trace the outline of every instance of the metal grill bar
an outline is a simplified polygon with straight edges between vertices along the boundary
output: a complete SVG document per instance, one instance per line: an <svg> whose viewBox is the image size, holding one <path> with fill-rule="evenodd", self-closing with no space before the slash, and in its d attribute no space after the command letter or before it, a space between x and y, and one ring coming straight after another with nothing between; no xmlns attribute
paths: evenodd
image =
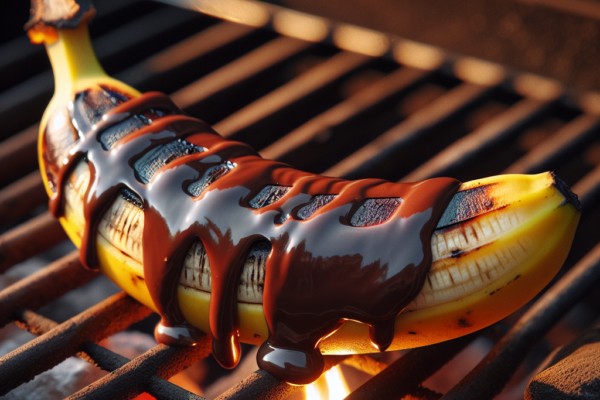
<svg viewBox="0 0 600 400"><path fill-rule="evenodd" d="M76 354L78 357L86 361L107 371L112 372L126 365L130 360L101 346L91 342L86 342L81 345L82 351ZM147 377L146 390L152 395L160 400L164 399L173 400L203 400L203 398L193 394L155 375L151 375ZM20 325L32 333L38 336L44 334L58 326L59 324L32 311L28 310L20 310L18 318Z"/></svg>
<svg viewBox="0 0 600 400"><path fill-rule="evenodd" d="M16 221L31 212L34 208L47 202L47 195L42 183L42 179L38 171L34 171L12 184L0 190L0 221L6 224Z"/></svg>
<svg viewBox="0 0 600 400"><path fill-rule="evenodd" d="M397 96L426 79L431 73L427 71L406 67L398 70L390 74L344 101L340 103L312 119L267 147L260 152L261 156L267 159L277 160L281 159L287 154L305 145L316 138L316 136L328 130L333 129L348 121L388 100L393 96Z"/></svg>
<svg viewBox="0 0 600 400"><path fill-rule="evenodd" d="M0 70L3 73L10 73L14 70L14 65L29 59L36 54L43 54L43 50L33 46L28 45L29 41L27 37L22 36L0 45L0 52L3 56L0 60Z"/></svg>
<svg viewBox="0 0 600 400"><path fill-rule="evenodd" d="M18 308L36 309L51 302L66 293L85 284L99 274L83 268L79 260L79 252L76 251L59 259L43 269L19 281L0 292L0 327L2 327L14 318L14 311Z"/></svg>
<svg viewBox="0 0 600 400"><path fill-rule="evenodd" d="M410 145L411 142L420 136L425 134L462 111L472 106L475 102L483 100L490 93L491 89L487 87L469 83L464 83L449 91L429 105L418 111L402 122L326 171L322 174L329 176L352 178L368 174Z"/></svg>
<svg viewBox="0 0 600 400"><path fill-rule="evenodd" d="M34 256L50 249L62 241L68 239L59 222L48 212L44 213L31 219L8 232L0 236L0 273L5 271L12 266Z"/></svg>
<svg viewBox="0 0 600 400"><path fill-rule="evenodd" d="M224 46L254 31L254 29L244 26L223 22L207 29L180 43L118 74L117 78L129 83L134 86L142 86L149 80L153 80L165 70L169 70L178 66L193 58L197 58L209 54L216 49ZM0 184L8 182L37 167L37 138L40 124L35 124L5 141L0 149L0 166L5 172L0 179ZM34 173L29 179L23 178L9 188L0 191L0 215L6 223L20 218L25 210L29 210L47 200L39 173ZM176 57L183 52L185 57ZM111 54L111 50L107 50L107 55ZM132 47L137 43L133 42Z"/></svg>
<svg viewBox="0 0 600 400"><path fill-rule="evenodd" d="M178 9L169 8L165 10L159 10L147 15L143 16L119 29L110 32L97 39L94 44L98 57L105 65L107 59L147 41L164 34L177 27L196 18L197 15L183 12ZM14 86L0 94L0 118L3 122L0 132L9 132L27 123L31 111L35 110L39 112L44 109L50 98L53 86L53 76L51 71L47 70L21 83ZM20 112L24 109L29 109L30 112ZM151 31L154 35L147 35Z"/></svg>
<svg viewBox="0 0 600 400"><path fill-rule="evenodd" d="M293 386L281 381L277 380L273 376L262 370L258 370L223 394L215 400L237 400L254 399L259 400L284 399L298 390L299 386Z"/></svg>
<svg viewBox="0 0 600 400"><path fill-rule="evenodd" d="M388 367L388 364L376 360L368 355L354 355L347 358L342 363L353 367L358 370L366 373L371 375L375 375L379 373Z"/></svg>
<svg viewBox="0 0 600 400"><path fill-rule="evenodd" d="M36 56L43 60L46 56L42 46L32 46L26 34L20 36L0 46L0 54L4 55L0 59L0 73L4 76L13 76L25 65L37 61ZM97 10L95 18L99 23L104 23L114 15L138 0L103 0L101 9ZM1 83L3 84L7 83L11 80L7 79Z"/></svg>
<svg viewBox="0 0 600 400"><path fill-rule="evenodd" d="M117 78L135 87L150 88L154 85L160 83L160 78L192 61L205 58L217 50L221 50L233 43L253 33L255 29L245 26L221 22L202 31L180 42L117 74Z"/></svg>
<svg viewBox="0 0 600 400"><path fill-rule="evenodd" d="M0 395L3 395L23 383L33 379L36 375L49 369L81 350L81 345L87 341L96 342L124 329L130 325L150 315L151 311L134 300L121 292L63 323L32 341L0 358L0 376L4 377L0 384Z"/></svg>
<svg viewBox="0 0 600 400"><path fill-rule="evenodd" d="M236 85L258 74L264 72L285 60L298 54L309 47L311 43L285 37L280 37L269 42L212 73L192 83L172 94L172 98L177 105L184 109L193 107L198 108L211 99L215 94L233 90Z"/></svg>
<svg viewBox="0 0 600 400"><path fill-rule="evenodd" d="M494 347L472 372L467 375L461 382L447 393L443 398L448 400L457 399L463 400L472 399L484 400L491 399L501 391L534 344L592 288L600 281L600 245L598 245L587 255L557 283L553 286L524 314L510 331Z"/></svg>
<svg viewBox="0 0 600 400"><path fill-rule="evenodd" d="M236 385L229 390L217 397L215 400L265 400L284 399L295 392L299 390L301 386L290 385L273 377L273 376L264 371L259 369L241 382ZM325 366L324 370L326 371L334 367L347 359L351 356L324 356Z"/></svg>
<svg viewBox="0 0 600 400"><path fill-rule="evenodd" d="M342 52L306 72L287 84L282 86L220 122L214 125L214 129L227 138L240 135L244 130L265 120L284 108L311 95L352 71L366 64L371 58L353 53Z"/></svg>
<svg viewBox="0 0 600 400"><path fill-rule="evenodd" d="M209 28L129 68L116 75L117 78L136 87L148 86L148 81L153 81L164 72L180 66L189 60L210 54L214 50L222 47L254 31L254 28L223 22ZM0 185L11 181L27 172L37 168L37 140L39 127L37 123L2 142L0 149L0 167L4 172L0 178ZM26 108L27 104L22 104L18 110ZM133 43L130 48L134 48L137 43Z"/></svg>
<svg viewBox="0 0 600 400"><path fill-rule="evenodd" d="M154 11L135 20L119 28L113 30L94 41L94 47L99 59L108 58L133 48L150 39L163 35L179 26L198 18L198 14L185 13L176 8L168 8ZM147 34L149 27L154 27L152 36Z"/></svg>
<svg viewBox="0 0 600 400"><path fill-rule="evenodd" d="M17 129L21 129L27 122L28 117L24 116L20 110L27 106L38 110L43 110L42 105L50 98L52 87L52 73L49 71L45 71L3 92L0 96L0 118L3 122L6 121L0 129L0 137L7 137L6 133Z"/></svg>
<svg viewBox="0 0 600 400"><path fill-rule="evenodd" d="M579 194L582 208L585 211L593 210L597 204L596 204L600 196L600 166L598 166L579 181L573 187L573 192Z"/></svg>
<svg viewBox="0 0 600 400"><path fill-rule="evenodd" d="M412 400L439 400L442 396L442 394L438 393L427 388L422 387L418 387L410 393L409 398Z"/></svg>
<svg viewBox="0 0 600 400"><path fill-rule="evenodd" d="M504 140L508 139L521 130L535 119L548 112L551 103L541 101L533 99L524 99L507 110L494 118L482 127L465 136L420 166L414 171L402 178L402 182L413 182L447 174L452 169L469 161L476 155Z"/></svg>
<svg viewBox="0 0 600 400"><path fill-rule="evenodd" d="M238 24L234 24L227 22L220 22L172 46L144 62L139 64L148 67L147 73L158 74L162 72L171 71L178 67L187 63L198 57L206 55L256 31L255 28ZM138 79L138 74L132 74L132 78Z"/></svg>
<svg viewBox="0 0 600 400"><path fill-rule="evenodd" d="M162 379L208 354L210 343L202 342L203 348L177 350L158 347L130 363L91 342L97 338L89 335L85 323L77 330L75 344L66 344L56 337L56 332L63 327L30 311L19 310L19 318L38 334L51 331L38 339L55 344L65 356L84 351L105 368L115 372L70 398L130 398L146 390L157 398L190 398L186 392L171 396L160 385L168 384ZM459 114L468 112L502 87L462 83L353 154L349 155L325 173L340 176L353 177L376 173L385 162L410 149L413 143ZM266 124L291 115L309 99L369 64L370 58L342 52L239 110L228 109L230 116L217 125L217 129L237 139L258 131ZM275 158L283 158L292 150L313 140L320 131L341 126L391 98L403 95L407 88L413 89L439 70L430 73L402 67L353 96L320 113L286 136L257 140L256 147L273 144L263 150L263 154L273 153ZM277 38L175 92L176 101L190 110L206 106L224 94L234 96L250 81L311 49L311 44L293 39ZM471 165L473 157L519 133L548 113L548 107L562 107L562 98L554 104L525 97L519 103L453 144L428 164L424 164L409 175L433 176L447 170ZM522 350L522 337L529 341L529 346L541 337L560 315L548 316L546 306L559 302L562 313L577 300L566 283L570 282L582 289L590 288L585 279L597 279L600 251L597 247L531 309L488 357L489 377L504 357L512 359L511 368L503 367L509 377L526 354L515 355L515 340ZM221 23L204 30L168 49L134 65L117 76L137 86L154 84L164 77L175 74L180 67L255 34L256 29ZM412 351L369 381L349 398L361 398L388 393L396 398L403 393L418 398L440 398L440 394L418 386L469 343L473 336L442 344L445 354L435 353L436 346ZM580 151L583 145L593 141L598 129L598 117L584 114L567 124L544 143L535 147L507 169L514 172L536 171L548 168ZM75 273L75 254L71 264L48 268L0 293L0 322L13 319L16 306L36 308L54 299L62 289L50 294L42 283L73 272L77 279L91 279L93 273L83 270ZM283 398L296 389L259 370L221 396L220 399ZM43 192L36 172L0 192L0 214L18 197L16 193ZM585 210L592 210L600 193L600 171L599 166L579 181L574 190L580 194ZM0 263L0 269L4 270L21 259L10 252L8 243L15 243L18 252L27 250L26 243L36 243L30 255L44 250L35 240L18 239L19 227L0 238L0 255L9 254L8 263ZM342 362L376 373L384 368L369 357L328 357L332 364ZM31 127L13 139L18 152L34 152L37 128ZM0 375L9 359L23 360L36 351L29 345L0 360ZM455 393L471 393L471 377L478 381L483 374L478 370L468 376ZM88 318L92 309L102 316L109 314L108 308L100 305L75 317ZM132 312L147 315L149 310L135 304ZM43 238L54 237L38 228L33 233ZM31 97L19 107L24 110L36 102ZM31 166L21 167L14 177L22 176ZM35 206L34 201L22 207L23 214ZM127 51L144 39L133 38ZM323 69L330 72L329 77L317 77ZM134 318L123 307L123 319ZM203 89L199 94L190 94L195 86ZM505 379L492 390L502 390ZM10 165L10 161L2 161L0 149L0 165ZM547 300L551 293L557 293L557 299ZM39 299L30 293L40 290ZM397 383L394 390L384 388ZM530 329L524 321L536 325ZM82 283L67 282L75 287ZM470 151L465 155L465 144Z"/></svg>
<svg viewBox="0 0 600 400"><path fill-rule="evenodd" d="M323 2L315 0L274 0L269 2L287 7L384 32L390 32L409 39L441 47L451 51L484 59L510 66L517 69L555 78L583 90L599 90L600 86L597 69L599 53L596 45L600 39L600 13L595 2L572 0L568 2L549 0L538 0L534 2L515 0L486 0L482 1L464 0L455 1L451 8L443 1L430 3L425 7L420 2L389 0L382 0L374 7L372 2L364 0L353 2L351 7L343 0ZM555 60L564 60L563 67L557 68ZM557 36L548 33L552 32L562 32ZM523 51L525 45L528 51Z"/></svg>
<svg viewBox="0 0 600 400"><path fill-rule="evenodd" d="M556 132L544 142L536 147L526 155L504 170L504 173L510 174L523 173L535 173L550 169L552 165L565 158L584 143L591 141L593 135L597 133L600 126L600 118L589 114L583 114L567 124L562 128Z"/></svg>
<svg viewBox="0 0 600 400"><path fill-rule="evenodd" d="M191 365L195 362L209 355L211 350L211 341L209 336L205 336L194 347L173 348L163 345L159 345L120 368L68 398L68 400L83 399L89 400L120 399L130 399L146 390L151 391L158 399L172 399L169 392L154 384L148 377L154 375L164 379L167 379ZM190 393L185 399L201 398ZM182 399L180 396L175 399ZM149 385L149 389L144 388Z"/></svg>
<svg viewBox="0 0 600 400"><path fill-rule="evenodd" d="M410 351L348 396L345 400L355 400L368 398L389 399L398 399L410 394L424 381L460 352L477 337L476 333L447 342Z"/></svg>
<svg viewBox="0 0 600 400"><path fill-rule="evenodd" d="M37 141L39 128L39 124L34 125L2 142L2 146L0 146L0 168L3 172L0 176L0 185L6 184L37 168Z"/></svg>

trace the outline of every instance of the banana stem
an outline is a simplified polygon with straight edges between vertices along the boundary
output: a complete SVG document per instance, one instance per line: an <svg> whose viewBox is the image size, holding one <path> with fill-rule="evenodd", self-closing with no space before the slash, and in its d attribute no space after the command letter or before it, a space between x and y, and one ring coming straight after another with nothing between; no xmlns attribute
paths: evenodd
<svg viewBox="0 0 600 400"><path fill-rule="evenodd" d="M90 39L87 24L84 20L76 29L57 29L58 35L58 40L51 44L46 44L46 49L52 65L55 81L55 96L58 96L63 90L71 93L74 85L79 81L86 80L93 78L107 77L95 54Z"/></svg>

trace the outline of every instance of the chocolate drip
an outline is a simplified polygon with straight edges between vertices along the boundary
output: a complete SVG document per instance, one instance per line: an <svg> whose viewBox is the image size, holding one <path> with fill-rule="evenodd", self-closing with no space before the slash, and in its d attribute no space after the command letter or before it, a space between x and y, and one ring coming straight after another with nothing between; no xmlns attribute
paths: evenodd
<svg viewBox="0 0 600 400"><path fill-rule="evenodd" d="M459 185L455 180L442 178L411 184L396 184L380 180L349 181L315 175L295 170L285 164L261 159L248 145L223 139L204 123L184 115L164 94L150 93L118 105L107 113L71 148L58 173L57 193L51 200L51 210L60 216L65 179L78 161L87 158L91 172L91 182L85 197L84 213L86 224L81 252L82 261L91 269L97 266L95 251L97 225L122 188L141 202L145 220L143 236L144 276L151 296L162 318L154 334L158 341L172 345L190 345L202 334L184 320L177 301L177 287L188 248L198 239L203 243L210 261L212 288L209 319L215 357L225 367L235 367L240 357L236 293L244 263L253 244L267 240L273 245L266 269L263 305L270 338L260 347L258 365L277 377L296 384L310 383L323 372L323 359L318 349L319 342L351 319L370 325L371 340L377 349L384 351L393 341L395 318L420 290L431 264L430 239L437 222ZM169 159L146 184L135 171L135 163L154 149L180 139L206 150ZM98 140L103 131L113 128L150 109L165 110L166 115L116 140L109 150ZM368 199L398 199L381 220L361 227L353 226L352 218ZM285 187L286 191L257 208L254 200L269 187ZM206 178L224 165L236 166L210 180ZM328 196L322 201L306 215L306 207L315 201L315 196ZM203 190L187 190L198 186Z"/></svg>

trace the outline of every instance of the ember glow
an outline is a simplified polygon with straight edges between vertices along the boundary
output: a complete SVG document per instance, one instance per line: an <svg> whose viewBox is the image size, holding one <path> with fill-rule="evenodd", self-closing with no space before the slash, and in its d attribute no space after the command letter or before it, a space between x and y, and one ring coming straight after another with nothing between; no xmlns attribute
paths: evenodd
<svg viewBox="0 0 600 400"><path fill-rule="evenodd" d="M305 387L305 396L306 400L342 400L351 393L346 382L341 373L340 367L336 366L324 374L315 382Z"/></svg>

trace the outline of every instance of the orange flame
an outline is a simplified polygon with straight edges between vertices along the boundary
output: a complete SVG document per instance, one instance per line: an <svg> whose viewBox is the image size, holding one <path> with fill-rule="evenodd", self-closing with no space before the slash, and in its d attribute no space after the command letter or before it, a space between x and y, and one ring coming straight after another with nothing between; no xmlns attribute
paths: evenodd
<svg viewBox="0 0 600 400"><path fill-rule="evenodd" d="M346 382L342 375L340 366L336 366L324 374L315 382L305 387L305 396L306 400L343 400L350 392L350 391Z"/></svg>

